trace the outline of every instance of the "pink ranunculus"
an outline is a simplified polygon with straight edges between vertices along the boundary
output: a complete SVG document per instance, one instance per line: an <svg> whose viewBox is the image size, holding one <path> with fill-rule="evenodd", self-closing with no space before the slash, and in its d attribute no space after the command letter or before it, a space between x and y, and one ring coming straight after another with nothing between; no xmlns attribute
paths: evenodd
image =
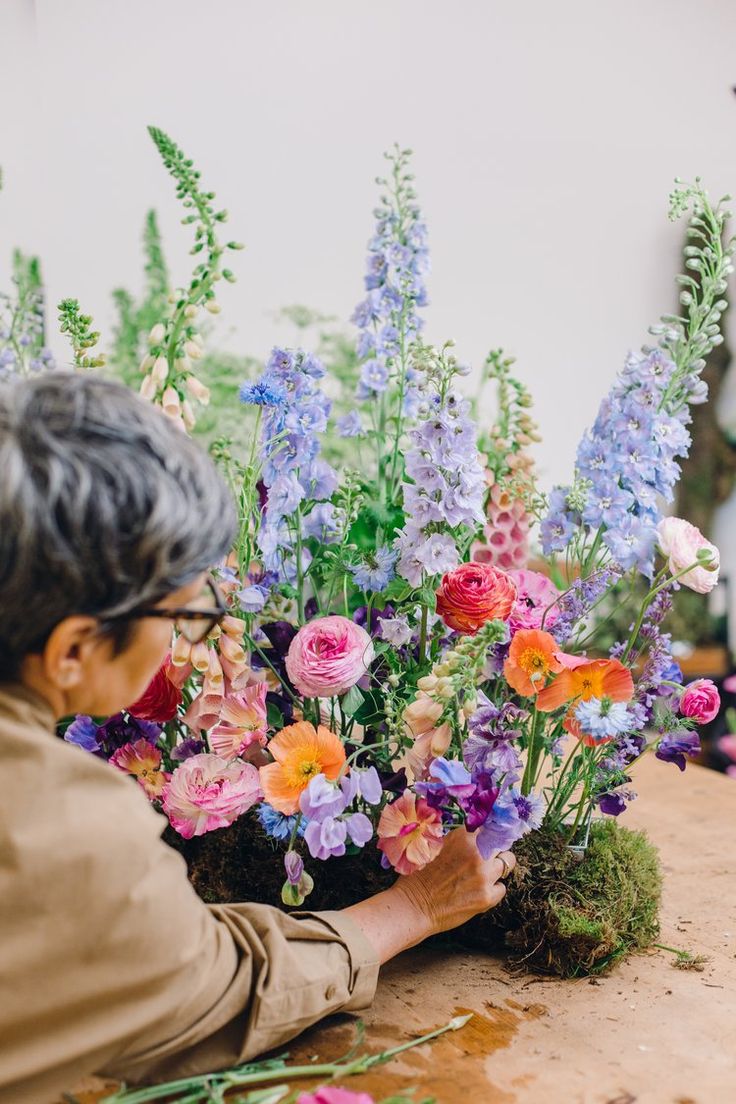
<svg viewBox="0 0 736 1104"><path fill-rule="evenodd" d="M333 697L344 693L358 682L366 673L374 657L374 650L371 638L365 630L347 618L335 614L310 621L299 630L291 643L286 658L286 670L294 686L306 697Z"/></svg>
<svg viewBox="0 0 736 1104"><path fill-rule="evenodd" d="M322 1086L313 1093L301 1093L297 1099L297 1104L375 1104L373 1097L364 1092L357 1093L334 1086Z"/></svg>
<svg viewBox="0 0 736 1104"><path fill-rule="evenodd" d="M517 586L517 596L508 622L513 633L518 629L540 629L544 618L544 628L550 631L560 616L559 606L555 604L560 596L560 592L553 582L542 573L526 569L508 571Z"/></svg>
<svg viewBox="0 0 736 1104"><path fill-rule="evenodd" d="M213 752L228 759L240 754L254 742L265 747L267 730L266 696L268 689L266 682L259 682L238 693L226 697L221 704L219 722L209 731L208 740Z"/></svg>
<svg viewBox="0 0 736 1104"><path fill-rule="evenodd" d="M163 795L163 806L170 823L181 836L187 839L221 828L227 827L262 798L258 770L252 764L233 760L229 761L212 753L200 753L184 761L173 773Z"/></svg>
<svg viewBox="0 0 736 1104"><path fill-rule="evenodd" d="M674 576L696 562L705 551L710 553L710 562L708 566L697 566L680 577L679 582L696 592L703 594L708 593L716 586L719 577L720 559L718 548L705 539L698 529L686 520L673 517L666 517L658 524L658 544L663 554L668 560L668 566Z"/></svg>
<svg viewBox="0 0 736 1104"><path fill-rule="evenodd" d="M718 713L720 706L720 698L718 690L714 683L709 679L699 679L688 685L685 689L680 699L679 710L682 716L695 720L699 724L705 724L713 720Z"/></svg>

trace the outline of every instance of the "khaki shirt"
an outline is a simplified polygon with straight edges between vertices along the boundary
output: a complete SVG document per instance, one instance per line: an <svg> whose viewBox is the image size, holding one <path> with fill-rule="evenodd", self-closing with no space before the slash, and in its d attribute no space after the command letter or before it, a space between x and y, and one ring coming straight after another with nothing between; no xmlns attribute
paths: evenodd
<svg viewBox="0 0 736 1104"><path fill-rule="evenodd" d="M269 906L250 904L206 906L196 895L186 877L185 861L159 838L166 824L133 781L93 755L54 737L52 710L34 693L19 685L0 689L0 1104L42 1104L93 1071L128 1081L161 1080L223 1068L281 1045L327 1013L365 1008L373 998L378 972L377 955L355 924L338 912L287 915Z"/></svg>

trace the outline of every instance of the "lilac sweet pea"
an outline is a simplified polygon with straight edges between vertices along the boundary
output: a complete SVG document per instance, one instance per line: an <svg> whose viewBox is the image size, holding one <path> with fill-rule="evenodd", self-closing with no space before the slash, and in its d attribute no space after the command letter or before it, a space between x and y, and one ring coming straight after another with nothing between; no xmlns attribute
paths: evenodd
<svg viewBox="0 0 736 1104"><path fill-rule="evenodd" d="M333 783L328 781L323 773L319 773L312 778L300 798L300 810L311 822L320 823L326 820L340 815L348 803L345 793Z"/></svg>
<svg viewBox="0 0 736 1104"><path fill-rule="evenodd" d="M675 763L681 772L686 769L686 756L691 758L696 756L700 753L701 745L698 734L693 731L684 729L668 733L663 736L655 752L656 757L662 761Z"/></svg>
<svg viewBox="0 0 736 1104"><path fill-rule="evenodd" d="M321 860L344 855L346 848L347 826L345 822L327 815L321 822L311 821L306 828L304 837L312 857Z"/></svg>

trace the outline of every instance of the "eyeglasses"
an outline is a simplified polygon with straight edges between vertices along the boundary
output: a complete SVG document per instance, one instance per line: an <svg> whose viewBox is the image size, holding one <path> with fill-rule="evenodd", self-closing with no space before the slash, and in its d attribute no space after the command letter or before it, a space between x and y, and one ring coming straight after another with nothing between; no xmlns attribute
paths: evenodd
<svg viewBox="0 0 736 1104"><path fill-rule="evenodd" d="M208 575L200 594L189 606L165 608L159 607L142 608L105 619L106 624L148 618L169 619L173 621L178 632L189 642L194 644L203 641L222 620L229 610L213 577Z"/></svg>

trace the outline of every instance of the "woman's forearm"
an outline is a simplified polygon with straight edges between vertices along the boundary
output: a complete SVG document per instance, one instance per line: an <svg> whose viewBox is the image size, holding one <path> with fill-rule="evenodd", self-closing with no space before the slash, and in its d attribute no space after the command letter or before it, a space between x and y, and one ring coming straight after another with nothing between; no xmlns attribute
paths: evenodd
<svg viewBox="0 0 736 1104"><path fill-rule="evenodd" d="M375 949L381 965L396 955L420 942L432 934L433 929L430 921L399 886L395 886L344 910L345 915L359 927L365 937Z"/></svg>

